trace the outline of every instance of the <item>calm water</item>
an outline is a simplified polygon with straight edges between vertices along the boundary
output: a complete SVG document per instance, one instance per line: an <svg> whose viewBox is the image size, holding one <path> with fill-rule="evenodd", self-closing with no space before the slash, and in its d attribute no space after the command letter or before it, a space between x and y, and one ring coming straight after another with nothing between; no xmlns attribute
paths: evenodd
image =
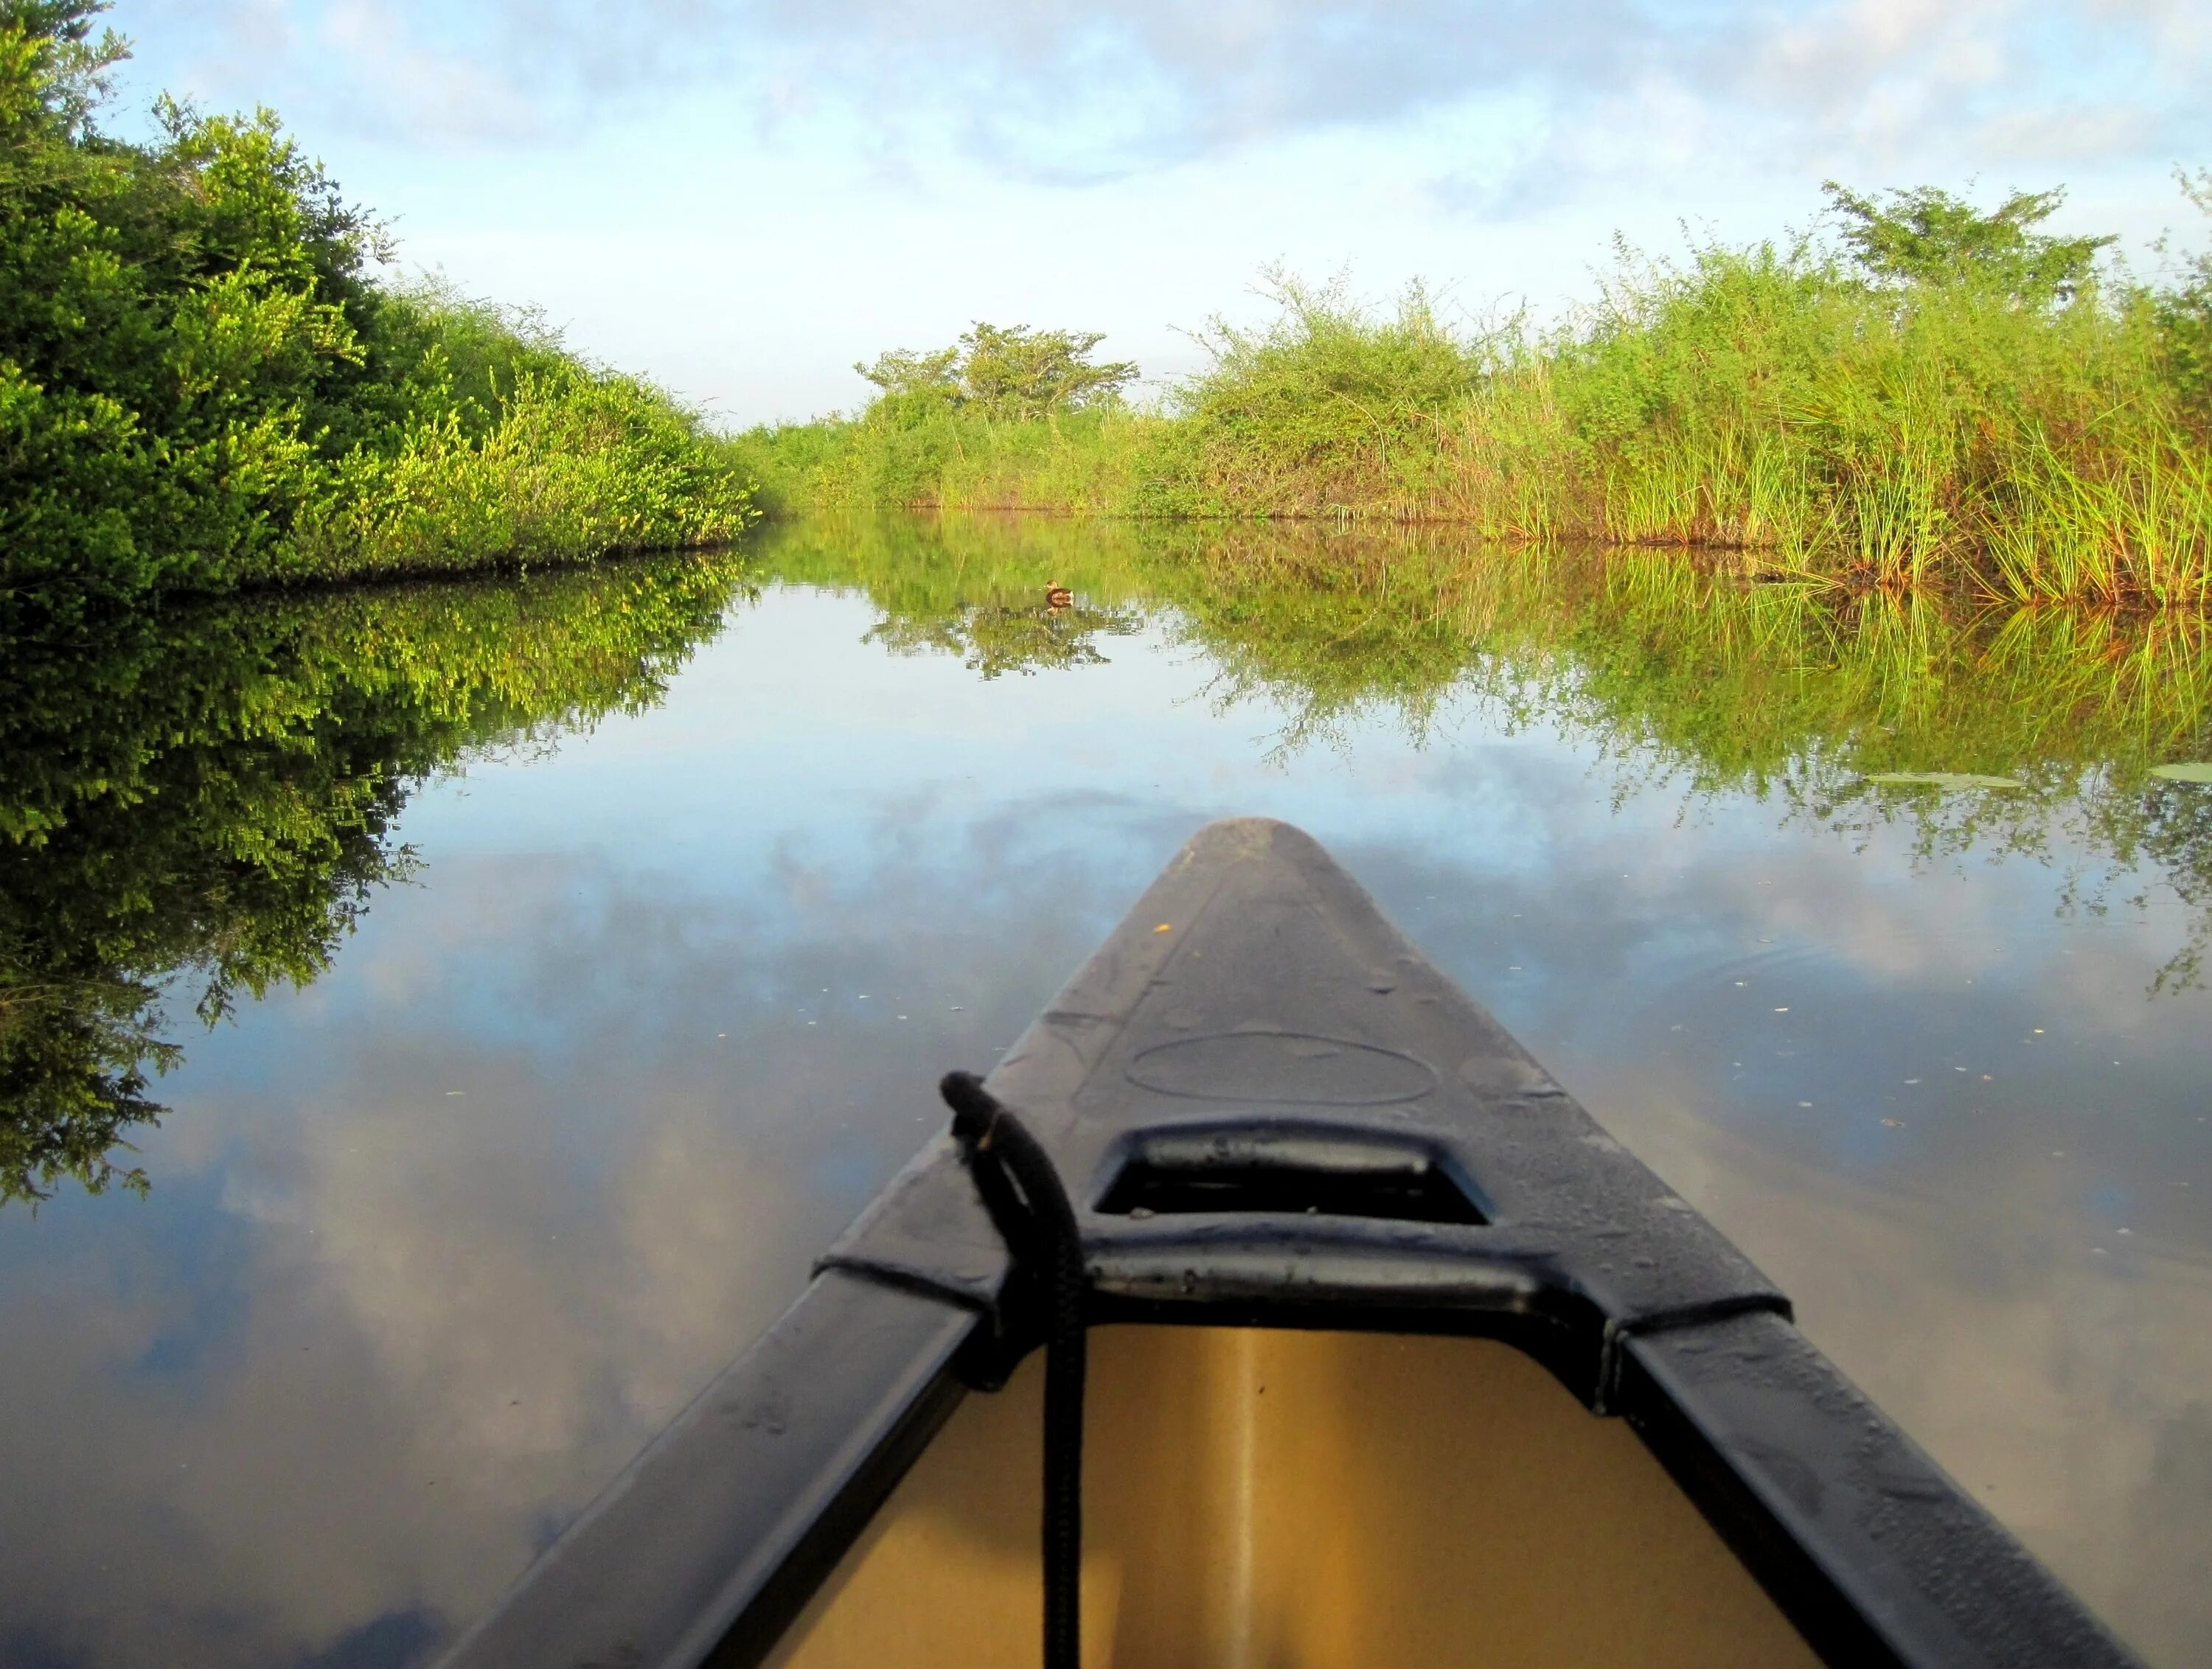
<svg viewBox="0 0 2212 1669"><path fill-rule="evenodd" d="M776 534L747 563L260 604L193 616L7 673L9 826L46 839L4 849L9 1201L0 1215L0 1660L9 1665L396 1665L426 1661L803 1282L811 1259L937 1124L936 1074L994 1060L1189 833L1216 815L1265 812L1308 828L1595 1113L1792 1292L1808 1333L2154 1662L2212 1661L2212 1002L2192 980L2212 861L2212 789L2145 776L2156 760L2205 758L2187 641L1988 622L1969 630L1747 593L1654 596L1650 576L1523 576L1440 598L1413 550L1359 553L1364 580L1321 598L1285 579L1311 552L1149 550L1071 529L887 527ZM1869 786L1875 768L2013 774L2015 789ZM101 1155L144 1184L86 1193ZM1043 613L1047 580L1079 586L1073 614ZM211 985L232 1012L209 1029L192 1013Z"/></svg>

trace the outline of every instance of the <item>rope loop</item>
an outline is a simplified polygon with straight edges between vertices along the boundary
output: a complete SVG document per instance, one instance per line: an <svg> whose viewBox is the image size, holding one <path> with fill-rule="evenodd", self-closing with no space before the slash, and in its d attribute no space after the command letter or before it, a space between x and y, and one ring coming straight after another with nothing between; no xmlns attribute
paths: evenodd
<svg viewBox="0 0 2212 1669"><path fill-rule="evenodd" d="M955 1071L942 1078L939 1092L954 1114L951 1128L987 1209L1021 1271L1039 1287L1043 1296L1046 1363L1042 1541L1044 1595L1043 1669L1079 1669L1082 1447L1087 1356L1085 1305L1088 1284L1077 1218L1051 1157L1015 1113L996 1099L974 1074Z"/></svg>

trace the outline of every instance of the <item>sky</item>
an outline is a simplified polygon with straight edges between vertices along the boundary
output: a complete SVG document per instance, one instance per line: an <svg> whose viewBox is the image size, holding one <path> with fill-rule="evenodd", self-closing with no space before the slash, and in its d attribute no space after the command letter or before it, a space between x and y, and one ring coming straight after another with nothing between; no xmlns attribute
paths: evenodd
<svg viewBox="0 0 2212 1669"><path fill-rule="evenodd" d="M1382 302L1418 276L1474 323L1525 304L1547 318L1594 290L1619 235L1656 254L1704 236L1744 241L1814 226L1828 178L1863 189L1935 183L1991 201L2012 188L2069 187L2062 229L2118 233L2140 270L2166 228L2201 244L2209 231L2175 188L2174 167L2212 165L2212 5L2185 0L120 0L112 21L138 48L118 91L137 110L166 88L219 110L270 105L349 191L392 222L404 272L435 271L471 294L542 307L588 355L650 375L737 425L857 407L869 390L850 367L888 348L942 345L975 320L1098 331L1159 390L1204 363L1189 332L1213 316L1263 318L1262 272L1347 276L1355 293Z"/></svg>

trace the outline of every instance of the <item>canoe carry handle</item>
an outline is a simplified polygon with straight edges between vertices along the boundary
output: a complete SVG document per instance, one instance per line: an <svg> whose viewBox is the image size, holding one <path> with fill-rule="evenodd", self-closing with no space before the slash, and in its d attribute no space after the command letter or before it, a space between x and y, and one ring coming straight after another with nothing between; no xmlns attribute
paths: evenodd
<svg viewBox="0 0 2212 1669"><path fill-rule="evenodd" d="M940 1094L953 1111L952 1131L986 1207L1020 1271L1042 1290L1047 1358L1044 1403L1042 1550L1044 1669L1079 1669L1082 1446L1087 1354L1085 1308L1087 1281L1078 1222L1054 1164L1014 1112L1000 1102L974 1074L955 1071L940 1080Z"/></svg>
<svg viewBox="0 0 2212 1669"><path fill-rule="evenodd" d="M1473 1185L1433 1144L1360 1129L1277 1121L1179 1126L1137 1135L1101 1196L1096 1209L1104 1216L1144 1217L1200 1213L1302 1215L1480 1226L1491 1221Z"/></svg>

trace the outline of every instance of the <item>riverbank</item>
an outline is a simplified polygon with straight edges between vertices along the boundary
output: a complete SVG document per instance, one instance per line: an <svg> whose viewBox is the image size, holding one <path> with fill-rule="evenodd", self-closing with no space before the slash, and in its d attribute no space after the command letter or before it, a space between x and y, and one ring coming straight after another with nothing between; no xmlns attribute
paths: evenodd
<svg viewBox="0 0 2212 1669"><path fill-rule="evenodd" d="M393 251L384 226L349 202L265 111L251 118L210 116L164 99L155 141L132 144L93 124L126 43L92 33L100 5L61 0L10 17L0 30L0 149L9 187L0 197L0 604L43 621L96 607L135 606L160 593L574 561L605 554L726 542L751 519L750 492L725 443L665 391L580 358L540 318L423 284L397 288L377 279Z"/></svg>
<svg viewBox="0 0 2212 1669"><path fill-rule="evenodd" d="M772 508L1023 509L1094 516L1462 523L1492 543L1595 542L1726 550L1736 566L1891 588L1960 584L1996 598L2148 604L2201 602L2212 585L2212 387L2203 372L2212 278L2204 261L2161 289L2095 271L2100 239L2059 240L2031 231L2057 197L2019 197L1986 215L1936 191L1895 195L1886 206L1834 194L1864 210L1839 243L1698 247L1680 263L1622 261L1595 300L1551 328L1522 319L1460 325L1419 288L1386 313L1361 307L1342 288L1275 279L1273 322L1250 331L1217 321L1203 336L1212 366L1147 410L1109 401L1038 416L1008 416L985 400L890 392L857 416L750 432L738 447ZM1903 257L1882 240L1893 233L1923 237Z"/></svg>

